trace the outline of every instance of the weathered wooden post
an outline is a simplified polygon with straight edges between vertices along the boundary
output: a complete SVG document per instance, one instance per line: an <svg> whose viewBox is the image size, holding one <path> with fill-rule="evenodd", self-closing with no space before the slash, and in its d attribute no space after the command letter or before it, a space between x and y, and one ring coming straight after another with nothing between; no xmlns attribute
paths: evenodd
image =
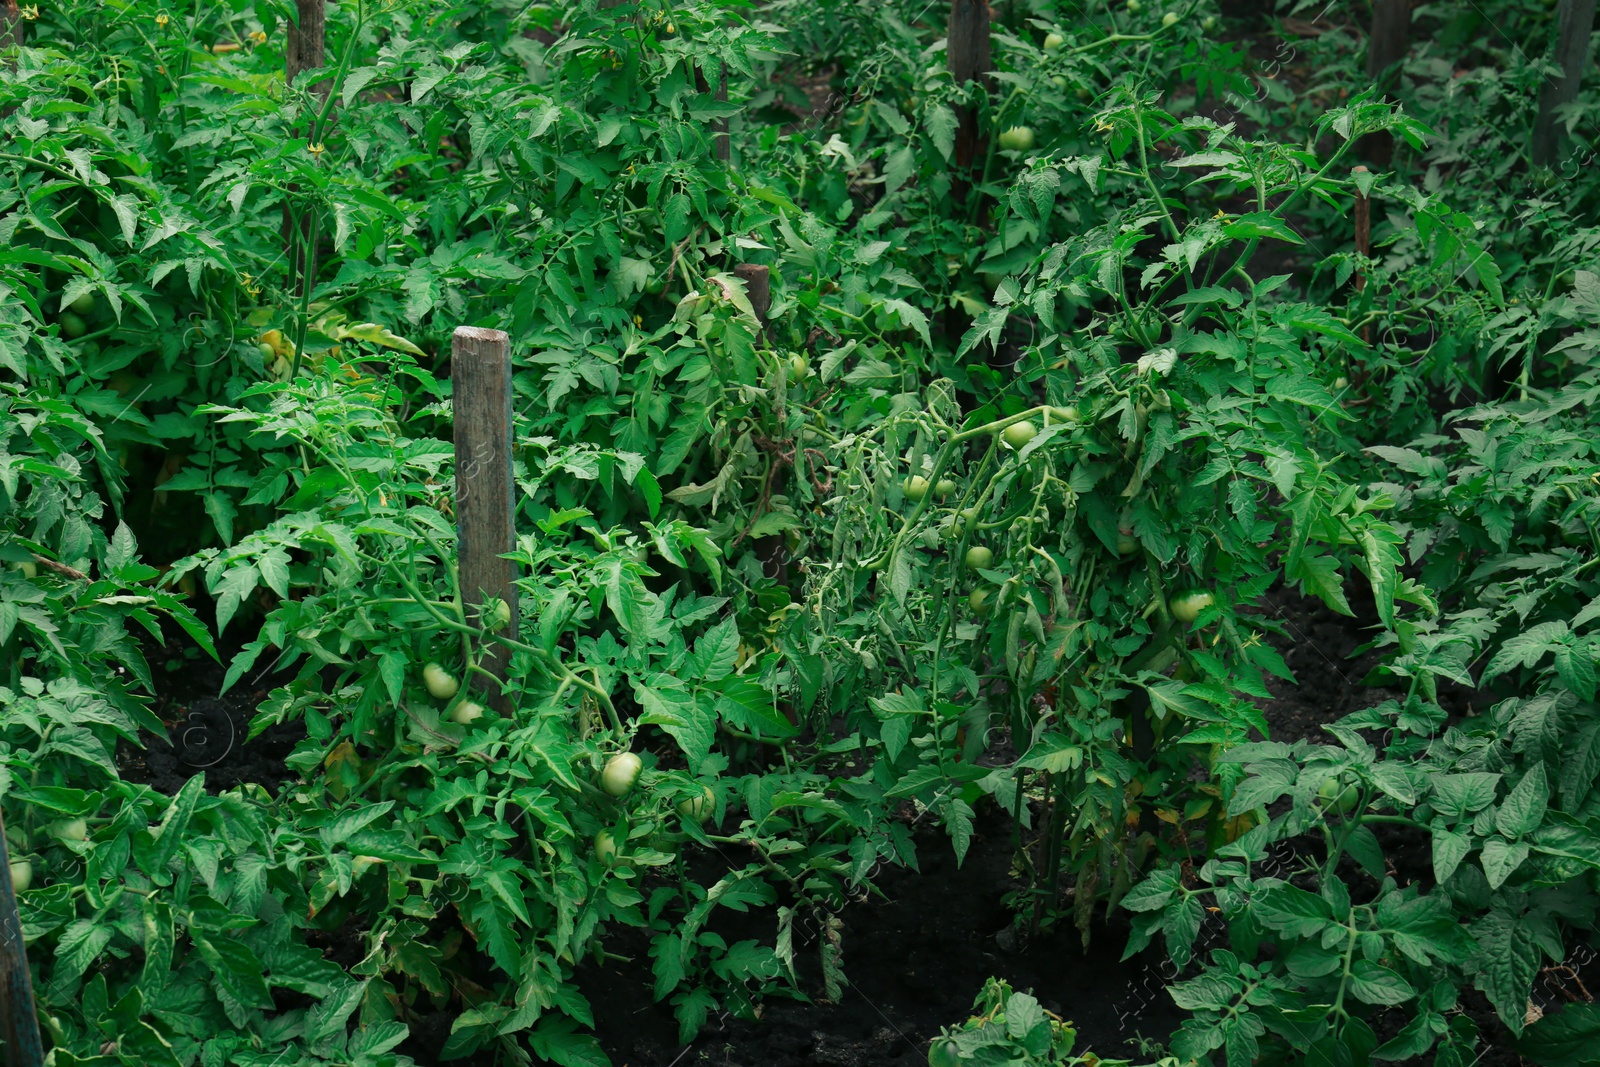
<svg viewBox="0 0 1600 1067"><path fill-rule="evenodd" d="M1596 0L1560 0L1558 11L1558 25L1554 59L1563 72L1559 79L1548 79L1541 92L1539 108L1534 129L1531 156L1535 166L1546 166L1555 162L1561 137L1556 114L1558 108L1571 103L1576 99L1588 57L1590 39L1594 25Z"/></svg>
<svg viewBox="0 0 1600 1067"><path fill-rule="evenodd" d="M953 0L947 28L947 67L958 87L976 80L983 89L988 89L991 66L989 6L985 0ZM982 141L977 107L956 108L958 124L954 145L954 162L956 171L951 192L956 200L964 200L970 174L981 155Z"/></svg>
<svg viewBox="0 0 1600 1067"><path fill-rule="evenodd" d="M715 157L724 164L731 162L731 139L729 131L729 121L727 117L718 117L713 123ZM714 97L717 102L725 104L728 100L728 87L726 66L723 64L720 71L718 88Z"/></svg>
<svg viewBox="0 0 1600 1067"><path fill-rule="evenodd" d="M770 268L764 265L752 264L740 264L735 266L733 272L735 276L745 283L747 296L765 335L768 327L768 314L771 302L770 279Z"/></svg>
<svg viewBox="0 0 1600 1067"><path fill-rule="evenodd" d="M1411 18L1411 0L1373 0L1373 13L1367 57L1367 72L1369 79L1387 85L1391 69L1404 60L1409 44L1409 30Z"/></svg>
<svg viewBox="0 0 1600 1067"><path fill-rule="evenodd" d="M325 59L326 8L324 0L296 0L297 21L289 26L286 47L286 82L292 85L295 78L301 71L323 67Z"/></svg>
<svg viewBox="0 0 1600 1067"><path fill-rule="evenodd" d="M1370 199L1358 184L1356 189L1354 207L1354 222L1356 251L1363 260L1370 256ZM1358 267L1355 273L1354 286L1357 293L1363 292L1366 285L1366 277L1364 267ZM1370 344L1371 325L1367 324L1362 327L1362 340ZM1353 168L1353 174L1365 174L1370 172L1365 166L1357 166Z"/></svg>
<svg viewBox="0 0 1600 1067"><path fill-rule="evenodd" d="M0 0L0 50L22 44L22 35L23 21L17 0Z"/></svg>
<svg viewBox="0 0 1600 1067"><path fill-rule="evenodd" d="M511 365L508 334L499 330L461 326L454 331L451 369L456 470L456 516L458 535L460 593L471 619L487 599L499 599L509 607L510 619L503 631L515 636L518 617L513 564L503 556L515 548L512 470ZM504 681L510 650L496 643L479 651L481 665ZM509 714L511 700L500 689L480 678L473 683L483 689L498 712Z"/></svg>
<svg viewBox="0 0 1600 1067"><path fill-rule="evenodd" d="M299 74L306 70L321 68L325 63L326 0L296 0L297 20L288 27L285 51L285 69L286 85L292 85ZM292 291L298 294L305 292L312 284L311 278L315 271L315 245L318 235L309 206L300 214L298 232L293 222L294 214L291 209L292 198L284 202L284 235L292 276ZM314 136L314 123L307 126L306 136Z"/></svg>
<svg viewBox="0 0 1600 1067"><path fill-rule="evenodd" d="M4 1041L5 1067L39 1067L44 1060L23 936L12 877L3 819L0 819L0 1038Z"/></svg>

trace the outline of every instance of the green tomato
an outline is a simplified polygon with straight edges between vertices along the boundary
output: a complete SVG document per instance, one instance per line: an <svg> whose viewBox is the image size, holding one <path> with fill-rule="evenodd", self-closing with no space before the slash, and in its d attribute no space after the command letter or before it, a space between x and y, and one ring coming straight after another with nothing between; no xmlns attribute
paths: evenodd
<svg viewBox="0 0 1600 1067"><path fill-rule="evenodd" d="M929 1067L960 1067L961 1061L959 1046L953 1039L941 1037L934 1040L929 1049L928 1056Z"/></svg>
<svg viewBox="0 0 1600 1067"><path fill-rule="evenodd" d="M992 566L994 559L994 552L985 546L975 545L970 547L965 554L964 561L968 568L974 570L986 569Z"/></svg>
<svg viewBox="0 0 1600 1067"><path fill-rule="evenodd" d="M1046 35L1043 44L1043 48L1047 51L1054 51L1059 49L1065 42L1064 37L1057 33L1051 32Z"/></svg>
<svg viewBox="0 0 1600 1067"><path fill-rule="evenodd" d="M1028 443L1037 433L1037 429L1031 421L1025 420L1008 425L1003 432L1003 438L1006 444L1014 449L1020 449Z"/></svg>
<svg viewBox="0 0 1600 1067"><path fill-rule="evenodd" d="M973 590L969 596L969 606L974 613L984 617L992 610L994 590L989 587L978 587Z"/></svg>
<svg viewBox="0 0 1600 1067"><path fill-rule="evenodd" d="M597 858L608 867L615 864L620 854L619 848L614 836L610 830L600 830L594 840L594 851Z"/></svg>
<svg viewBox="0 0 1600 1067"><path fill-rule="evenodd" d="M446 700L454 698L459 690L459 681L436 662L429 662L423 670L424 684L431 696L437 699Z"/></svg>
<svg viewBox="0 0 1600 1067"><path fill-rule="evenodd" d="M491 608L483 617L483 623L486 629L493 631L504 629L509 623L511 619L511 611L509 603L500 599L495 599Z"/></svg>
<svg viewBox="0 0 1600 1067"><path fill-rule="evenodd" d="M1209 32L1215 29L1217 24L1217 17L1208 15L1203 20L1201 26L1202 30Z"/></svg>
<svg viewBox="0 0 1600 1067"><path fill-rule="evenodd" d="M1052 85L1058 90L1065 91L1068 86L1068 81L1063 75L1056 75L1051 78Z"/></svg>
<svg viewBox="0 0 1600 1067"><path fill-rule="evenodd" d="M87 331L87 325L83 318L70 311L62 314L59 320L64 335L69 338L77 338L83 336Z"/></svg>
<svg viewBox="0 0 1600 1067"><path fill-rule="evenodd" d="M1329 775L1318 789L1318 799L1323 809L1341 814L1348 814L1354 810L1360 799L1360 787L1354 783L1342 785L1339 776Z"/></svg>
<svg viewBox="0 0 1600 1067"><path fill-rule="evenodd" d="M1119 555L1125 556L1135 553L1141 546L1131 529L1123 528L1118 531L1116 546Z"/></svg>
<svg viewBox="0 0 1600 1067"><path fill-rule="evenodd" d="M937 497L942 500L947 499L954 493L957 487L955 481L948 479L940 479L935 483L934 490Z"/></svg>
<svg viewBox="0 0 1600 1067"><path fill-rule="evenodd" d="M1125 8L1129 14L1138 14L1142 9L1142 5L1141 0L1126 0Z"/></svg>
<svg viewBox="0 0 1600 1067"><path fill-rule="evenodd" d="M68 305L69 310L81 316L91 314L96 306L96 300L93 292L86 292L81 294Z"/></svg>
<svg viewBox="0 0 1600 1067"><path fill-rule="evenodd" d="M85 818L77 818L56 820L47 826L47 833L58 840L70 842L81 842L87 838L88 827Z"/></svg>
<svg viewBox="0 0 1600 1067"><path fill-rule="evenodd" d="M1061 423L1074 423L1080 420L1080 413L1074 405L1067 405L1049 408L1050 417Z"/></svg>
<svg viewBox="0 0 1600 1067"><path fill-rule="evenodd" d="M472 701L463 701L450 712L451 721L464 726L473 724L484 716L485 712L482 706Z"/></svg>
<svg viewBox="0 0 1600 1067"><path fill-rule="evenodd" d="M1181 17L1179 13L1175 12L1168 12L1162 16L1162 28L1169 28L1177 23Z"/></svg>
<svg viewBox="0 0 1600 1067"><path fill-rule="evenodd" d="M1002 149L1014 151L1027 151L1033 148L1035 142L1034 131L1029 126L1013 126L1001 132L998 139L998 143Z"/></svg>
<svg viewBox="0 0 1600 1067"><path fill-rule="evenodd" d="M809 376L810 372L809 362L803 354L793 353L790 357L790 381L795 382L802 381Z"/></svg>
<svg viewBox="0 0 1600 1067"><path fill-rule="evenodd" d="M914 503L922 501L927 493L929 486L927 479L919 475L913 475L906 480L903 487L906 498Z"/></svg>
<svg viewBox="0 0 1600 1067"><path fill-rule="evenodd" d="M681 799L675 806L681 816L702 823L716 813L716 797L714 791L708 786L703 786L700 795Z"/></svg>
<svg viewBox="0 0 1600 1067"><path fill-rule="evenodd" d="M265 342L260 342L258 345L258 352L264 364L269 364L279 358L276 349L271 345Z"/></svg>
<svg viewBox="0 0 1600 1067"><path fill-rule="evenodd" d="M1344 376L1339 376L1333 383L1335 389L1343 390L1348 387L1348 379Z"/></svg>
<svg viewBox="0 0 1600 1067"><path fill-rule="evenodd" d="M32 580L37 576L38 570L37 565L31 561L19 561L11 564L12 568L18 572L26 579Z"/></svg>
<svg viewBox="0 0 1600 1067"><path fill-rule="evenodd" d="M642 759L634 752L623 752L612 756L603 769L601 777L601 786L606 793L614 797L624 796L632 789L642 769Z"/></svg>
<svg viewBox="0 0 1600 1067"><path fill-rule="evenodd" d="M1093 99L1093 95L1090 89L1084 86L1080 86L1075 91L1075 97L1081 102L1088 102Z"/></svg>
<svg viewBox="0 0 1600 1067"><path fill-rule="evenodd" d="M14 892L19 893L27 891L31 886L34 872L32 863L26 859L14 859L9 861L9 872Z"/></svg>
<svg viewBox="0 0 1600 1067"><path fill-rule="evenodd" d="M1173 599L1170 604L1170 609L1174 619L1186 624L1194 623L1204 609L1211 607L1215 599L1212 593L1198 590L1185 593Z"/></svg>

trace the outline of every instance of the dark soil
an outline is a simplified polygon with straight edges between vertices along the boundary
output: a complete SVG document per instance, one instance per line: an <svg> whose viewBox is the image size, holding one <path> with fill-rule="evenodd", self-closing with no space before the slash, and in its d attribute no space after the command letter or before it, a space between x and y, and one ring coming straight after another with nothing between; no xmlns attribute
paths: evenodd
<svg viewBox="0 0 1600 1067"><path fill-rule="evenodd" d="M187 659L180 650L189 648L187 641L173 639L163 646L147 640L146 656L154 668L157 691L155 713L167 726L169 740L147 737L144 749L120 744L117 754L118 772L124 780L146 784L168 795L175 794L195 774L204 773L207 791L229 790L249 781L275 792L282 782L296 776L284 763L305 731L299 723L269 727L260 737L249 739L249 724L256 710L273 688L288 682L289 675L275 675L261 668L247 673L229 693L220 694L227 664L238 649L219 647L220 664L206 657Z"/></svg>
<svg viewBox="0 0 1600 1067"><path fill-rule="evenodd" d="M1079 1049L1092 1048L1106 1058L1132 1055L1136 1036L1164 1039L1182 1019L1164 992L1159 952L1117 964L1127 937L1126 922L1098 923L1087 955L1075 928L1057 930L1019 948L1010 936L1012 915L1001 900L1011 883L1012 840L1006 822L998 814L980 823L965 862L958 868L948 841L936 830L917 835L921 873L895 869L880 876L877 885L887 899L853 904L842 912L845 969L850 985L836 1004L768 999L757 1022L717 1016L691 1045L680 1045L671 1007L653 1002L645 944L607 944L608 951L634 958L630 963L609 962L579 975L583 990L596 1009L599 1038L618 1067L716 1064L725 1067L879 1067L925 1065L927 1044L942 1028L965 1020L986 977L1003 977L1019 990L1031 990L1044 1006L1072 1022L1079 1032Z"/></svg>

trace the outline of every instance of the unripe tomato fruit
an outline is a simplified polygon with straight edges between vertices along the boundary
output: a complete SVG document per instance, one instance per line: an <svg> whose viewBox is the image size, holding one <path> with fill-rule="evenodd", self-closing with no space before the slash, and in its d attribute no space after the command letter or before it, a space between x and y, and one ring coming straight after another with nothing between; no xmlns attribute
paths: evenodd
<svg viewBox="0 0 1600 1067"><path fill-rule="evenodd" d="M1175 24L1179 21L1181 16L1176 12L1168 12L1163 15L1162 22L1163 28L1168 28Z"/></svg>
<svg viewBox="0 0 1600 1067"><path fill-rule="evenodd" d="M87 836L87 821L80 817L69 819L60 819L49 824L47 831L51 836L62 841L80 842L85 840Z"/></svg>
<svg viewBox="0 0 1600 1067"><path fill-rule="evenodd" d="M941 479L935 484L934 489L936 496L940 499L946 499L954 493L957 487L954 481L949 479Z"/></svg>
<svg viewBox="0 0 1600 1067"><path fill-rule="evenodd" d="M929 486L927 479L919 475L913 475L906 480L903 487L906 498L913 502L920 502L926 496Z"/></svg>
<svg viewBox="0 0 1600 1067"><path fill-rule="evenodd" d="M69 338L78 338L87 332L87 323L78 315L70 311L63 314L59 320L64 335Z"/></svg>
<svg viewBox="0 0 1600 1067"><path fill-rule="evenodd" d="M1217 24L1217 20L1215 16L1206 16L1201 25L1202 30L1209 32L1215 29Z"/></svg>
<svg viewBox="0 0 1600 1067"><path fill-rule="evenodd" d="M1334 388L1343 390L1348 387L1348 378L1341 376L1334 380Z"/></svg>
<svg viewBox="0 0 1600 1067"><path fill-rule="evenodd" d="M12 568L17 571L26 579L31 580L37 576L37 565L30 561L19 561L11 564Z"/></svg>
<svg viewBox="0 0 1600 1067"><path fill-rule="evenodd" d="M1051 77L1051 83L1056 89L1064 91L1068 85L1067 79L1061 75L1056 75Z"/></svg>
<svg viewBox="0 0 1600 1067"><path fill-rule="evenodd" d="M26 891L30 888L33 877L33 864L27 859L14 859L9 862L8 866L14 892L20 893Z"/></svg>
<svg viewBox="0 0 1600 1067"><path fill-rule="evenodd" d="M642 759L634 752L623 752L612 756L603 769L601 777L601 786L606 793L614 797L620 797L626 794L633 788L642 768Z"/></svg>
<svg viewBox="0 0 1600 1067"><path fill-rule="evenodd" d="M69 310L81 316L91 314L97 304L93 292L86 292L81 294L68 305Z"/></svg>
<svg viewBox="0 0 1600 1067"><path fill-rule="evenodd" d="M613 865L616 861L619 854L619 850L613 834L608 830L600 830L594 840L594 851L597 858L607 866Z"/></svg>
<svg viewBox="0 0 1600 1067"><path fill-rule="evenodd" d="M958 1044L953 1040L948 1038L938 1038L931 1044L928 1055L928 1062L931 1067L960 1067L961 1061Z"/></svg>
<svg viewBox="0 0 1600 1067"><path fill-rule="evenodd" d="M1015 449L1020 449L1030 441L1037 434L1037 430L1031 421L1025 420L1008 425L1003 432L1003 438L1006 444Z"/></svg>
<svg viewBox="0 0 1600 1067"><path fill-rule="evenodd" d="M1080 414L1077 408L1072 405L1052 407L1050 413L1052 418L1063 423L1071 423L1079 420Z"/></svg>
<svg viewBox="0 0 1600 1067"><path fill-rule="evenodd" d="M709 786L702 786L702 791L699 796L682 799L676 805L676 809L681 816L703 823L716 812L716 799L715 794Z"/></svg>
<svg viewBox="0 0 1600 1067"><path fill-rule="evenodd" d="M1340 777L1331 775L1324 780L1318 792L1318 798L1321 808L1343 814L1349 814L1360 801L1360 788L1354 783L1341 786Z"/></svg>
<svg viewBox="0 0 1600 1067"><path fill-rule="evenodd" d="M492 609L484 618L484 626L491 631L497 631L509 624L511 617L510 605L505 600L496 600Z"/></svg>
<svg viewBox="0 0 1600 1067"><path fill-rule="evenodd" d="M1203 591L1191 591L1173 599L1170 605L1172 616L1180 622L1187 624L1195 622L1201 612L1212 605L1215 599L1212 593Z"/></svg>
<svg viewBox="0 0 1600 1067"><path fill-rule="evenodd" d="M1139 547L1139 543L1131 529L1119 529L1116 545L1118 554L1124 556L1134 553Z"/></svg>
<svg viewBox="0 0 1600 1067"><path fill-rule="evenodd" d="M278 354L271 344L264 342L260 342L257 347L264 364L270 364L278 358Z"/></svg>
<svg viewBox="0 0 1600 1067"><path fill-rule="evenodd" d="M1064 37L1058 33L1052 32L1045 37L1043 44L1043 48L1047 51L1054 51L1060 48L1064 43Z"/></svg>
<svg viewBox="0 0 1600 1067"><path fill-rule="evenodd" d="M1138 14L1142 9L1142 3L1138 0L1126 0L1125 8L1129 14Z"/></svg>
<svg viewBox="0 0 1600 1067"><path fill-rule="evenodd" d="M464 701L451 710L450 717L453 722L462 725L469 725L481 719L485 713L483 708L478 704L472 701Z"/></svg>
<svg viewBox="0 0 1600 1067"><path fill-rule="evenodd" d="M974 570L985 569L992 566L994 559L994 554L991 549L980 545L970 546L965 555L964 560L967 567Z"/></svg>
<svg viewBox="0 0 1600 1067"><path fill-rule="evenodd" d="M1029 126L1015 126L1005 130L999 135L998 142L1002 149L1017 151L1027 151L1033 148L1035 141L1034 133Z"/></svg>
<svg viewBox="0 0 1600 1067"><path fill-rule="evenodd" d="M790 375L791 381L801 381L808 377L810 372L809 362L802 354L796 353L790 356Z"/></svg>
<svg viewBox="0 0 1600 1067"><path fill-rule="evenodd" d="M973 612L981 616L989 614L992 607L993 591L990 587L980 587L974 589L969 596L969 606Z"/></svg>
<svg viewBox="0 0 1600 1067"><path fill-rule="evenodd" d="M448 700L453 698L459 690L459 681L439 664L435 662L429 662L423 670L424 684L431 696L437 699Z"/></svg>

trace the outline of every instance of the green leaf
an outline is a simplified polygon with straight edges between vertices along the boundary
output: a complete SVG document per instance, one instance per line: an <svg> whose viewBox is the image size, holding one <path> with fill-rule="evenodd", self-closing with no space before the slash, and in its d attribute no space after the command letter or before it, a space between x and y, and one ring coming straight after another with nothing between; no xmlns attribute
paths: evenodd
<svg viewBox="0 0 1600 1067"><path fill-rule="evenodd" d="M1356 998L1368 1004L1391 1006L1403 1003L1415 997L1415 990L1400 974L1369 960L1360 959L1354 962L1351 969L1351 991Z"/></svg>
<svg viewBox="0 0 1600 1067"><path fill-rule="evenodd" d="M1529 1061L1545 1067L1586 1067L1600 1063L1600 1006L1592 1003L1575 1003L1545 1015L1532 1025L1517 1045L1517 1051Z"/></svg>
<svg viewBox="0 0 1600 1067"><path fill-rule="evenodd" d="M1508 839L1516 839L1528 834L1538 827L1543 820L1548 804L1548 787L1545 765L1541 762L1535 764L1521 779L1502 803L1496 815L1496 830Z"/></svg>
<svg viewBox="0 0 1600 1067"><path fill-rule="evenodd" d="M1484 842L1480 860L1490 889L1497 889L1509 879L1527 858L1531 847L1524 841L1508 842L1495 837Z"/></svg>

